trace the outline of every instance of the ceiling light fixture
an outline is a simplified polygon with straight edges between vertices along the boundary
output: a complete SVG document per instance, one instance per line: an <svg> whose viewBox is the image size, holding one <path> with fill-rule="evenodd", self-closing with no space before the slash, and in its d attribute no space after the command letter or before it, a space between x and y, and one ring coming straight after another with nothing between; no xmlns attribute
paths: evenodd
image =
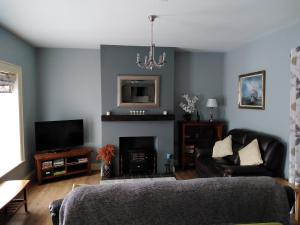
<svg viewBox="0 0 300 225"><path fill-rule="evenodd" d="M166 59L166 54L164 51L163 54L159 56L159 59L158 64L155 60L155 45L153 39L153 24L154 20L158 17L155 15L150 15L148 17L151 24L151 43L149 53L149 55L145 57L144 63L141 62L140 55L138 52L137 55L136 64L139 65L137 66L143 69L147 69L151 70L154 68L159 68L163 67L166 63L165 57Z"/></svg>

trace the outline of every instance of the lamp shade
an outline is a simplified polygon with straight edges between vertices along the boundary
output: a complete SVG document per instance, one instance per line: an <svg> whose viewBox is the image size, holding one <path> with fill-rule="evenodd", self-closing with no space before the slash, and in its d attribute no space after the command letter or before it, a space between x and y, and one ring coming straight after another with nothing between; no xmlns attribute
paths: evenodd
<svg viewBox="0 0 300 225"><path fill-rule="evenodd" d="M213 108L214 108L218 107L217 100L215 99L208 99L206 105L206 107Z"/></svg>

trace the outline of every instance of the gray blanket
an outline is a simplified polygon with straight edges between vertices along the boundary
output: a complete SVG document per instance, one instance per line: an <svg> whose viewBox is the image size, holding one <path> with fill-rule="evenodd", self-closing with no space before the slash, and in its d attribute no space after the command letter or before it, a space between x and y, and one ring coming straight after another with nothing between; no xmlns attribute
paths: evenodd
<svg viewBox="0 0 300 225"><path fill-rule="evenodd" d="M202 225L225 224L262 222L280 222L285 225L289 225L289 211L287 198L284 189L275 183L274 179L266 177L257 177L237 178L219 178L197 179L181 181L152 182L136 183L88 186L79 188L69 193L63 202L60 211L60 225L176 225Z"/></svg>

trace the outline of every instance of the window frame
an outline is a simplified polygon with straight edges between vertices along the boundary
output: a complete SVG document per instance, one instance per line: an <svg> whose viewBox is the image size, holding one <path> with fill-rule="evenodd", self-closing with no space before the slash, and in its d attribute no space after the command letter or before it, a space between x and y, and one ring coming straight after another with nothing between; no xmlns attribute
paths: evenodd
<svg viewBox="0 0 300 225"><path fill-rule="evenodd" d="M22 75L22 69L20 66L13 64L0 60L0 71L9 72L16 74L16 78L18 91L19 115L20 139L20 151L21 161L18 163L12 168L11 168L2 175L0 175L0 177L10 172L20 165L26 161L25 153L24 134L24 125L23 106L23 102Z"/></svg>

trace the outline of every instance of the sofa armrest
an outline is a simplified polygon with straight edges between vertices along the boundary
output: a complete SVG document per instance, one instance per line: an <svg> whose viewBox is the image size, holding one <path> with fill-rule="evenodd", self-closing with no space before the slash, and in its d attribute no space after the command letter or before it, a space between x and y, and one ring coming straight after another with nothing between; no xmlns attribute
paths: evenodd
<svg viewBox="0 0 300 225"><path fill-rule="evenodd" d="M263 166L258 165L248 166L236 166L222 165L223 169L224 167L224 172L223 176L274 176L274 173Z"/></svg>
<svg viewBox="0 0 300 225"><path fill-rule="evenodd" d="M201 157L212 157L212 148L196 148L196 158Z"/></svg>
<svg viewBox="0 0 300 225"><path fill-rule="evenodd" d="M51 215L53 225L59 225L59 212L61 205L63 201L63 199L60 199L56 200L50 203L49 207L50 217Z"/></svg>

